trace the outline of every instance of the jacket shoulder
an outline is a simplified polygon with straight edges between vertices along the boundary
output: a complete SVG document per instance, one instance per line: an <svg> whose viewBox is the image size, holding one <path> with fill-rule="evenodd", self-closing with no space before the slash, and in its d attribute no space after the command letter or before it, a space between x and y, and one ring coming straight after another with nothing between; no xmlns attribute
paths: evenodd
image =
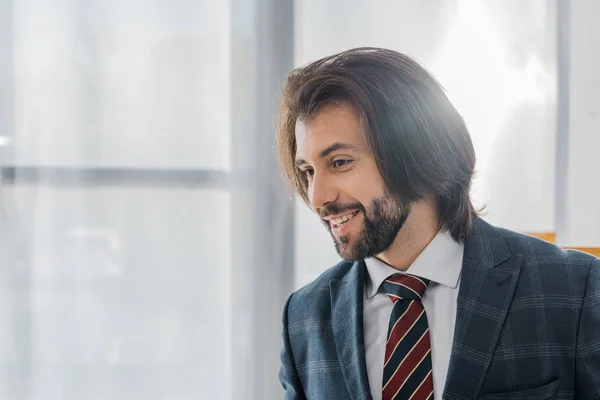
<svg viewBox="0 0 600 400"><path fill-rule="evenodd" d="M329 310L330 306L330 280L344 280L353 272L354 268L360 268L360 262L342 261L325 271L314 280L296 291L288 298L287 307L289 321L315 318L318 314Z"/></svg>
<svg viewBox="0 0 600 400"><path fill-rule="evenodd" d="M498 233L503 237L505 243L512 254L522 254L524 257L525 265L554 266L563 268L586 269L580 272L587 274L587 268L589 268L593 261L598 259L590 254L575 250L564 249L557 245L543 240L536 237L501 228L497 228Z"/></svg>

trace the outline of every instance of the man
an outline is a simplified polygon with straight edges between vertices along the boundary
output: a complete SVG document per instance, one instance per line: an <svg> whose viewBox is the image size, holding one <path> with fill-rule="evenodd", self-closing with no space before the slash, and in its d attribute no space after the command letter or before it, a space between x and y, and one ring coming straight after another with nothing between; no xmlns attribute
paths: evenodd
<svg viewBox="0 0 600 400"><path fill-rule="evenodd" d="M466 125L433 77L407 56L386 49L360 48L330 56L293 71L284 88L278 142L280 157L285 173L296 191L318 215L330 232L342 262L290 296L284 307L280 379L288 399L573 399L600 399L600 260L583 253L563 250L541 240L489 225L479 217L468 196L476 159Z"/></svg>

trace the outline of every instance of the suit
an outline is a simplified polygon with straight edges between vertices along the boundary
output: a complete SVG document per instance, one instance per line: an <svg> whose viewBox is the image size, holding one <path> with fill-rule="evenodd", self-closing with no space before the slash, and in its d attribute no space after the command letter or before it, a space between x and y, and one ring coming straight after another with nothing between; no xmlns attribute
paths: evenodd
<svg viewBox="0 0 600 400"><path fill-rule="evenodd" d="M457 303L457 313L452 351L443 398L450 400L479 399L600 399L600 260L584 253L563 250L556 246L538 239L495 227L476 217L473 231L466 240ZM363 338L363 299L365 263L344 261L325 272L313 282L292 294L283 308L283 345L279 378L285 390L285 399L343 399L366 400L371 398L367 376Z"/></svg>

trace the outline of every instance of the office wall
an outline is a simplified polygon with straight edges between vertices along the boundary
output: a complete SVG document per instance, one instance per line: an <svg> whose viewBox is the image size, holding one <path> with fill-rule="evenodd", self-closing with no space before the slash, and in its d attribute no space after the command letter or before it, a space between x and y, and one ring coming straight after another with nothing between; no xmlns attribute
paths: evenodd
<svg viewBox="0 0 600 400"><path fill-rule="evenodd" d="M600 26L598 22L600 15L600 3L593 0L570 1L562 4L564 29L562 37L565 41L562 56L566 67L562 77L565 86L561 96L564 107L561 115L565 122L564 128L559 131L561 145L558 150L561 171L558 196L562 206L557 213L557 242L562 245L584 247L600 247L600 52Z"/></svg>

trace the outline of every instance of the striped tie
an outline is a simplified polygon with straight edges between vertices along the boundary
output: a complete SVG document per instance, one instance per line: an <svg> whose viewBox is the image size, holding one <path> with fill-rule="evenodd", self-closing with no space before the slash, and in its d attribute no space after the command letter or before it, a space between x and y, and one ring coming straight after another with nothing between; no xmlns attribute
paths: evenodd
<svg viewBox="0 0 600 400"><path fill-rule="evenodd" d="M384 281L383 286L387 294L394 303L389 324L385 354L383 377L382 400L402 399L421 400L433 398L433 385L430 338L426 315L421 299L430 281L425 279L403 274L394 274Z"/></svg>

